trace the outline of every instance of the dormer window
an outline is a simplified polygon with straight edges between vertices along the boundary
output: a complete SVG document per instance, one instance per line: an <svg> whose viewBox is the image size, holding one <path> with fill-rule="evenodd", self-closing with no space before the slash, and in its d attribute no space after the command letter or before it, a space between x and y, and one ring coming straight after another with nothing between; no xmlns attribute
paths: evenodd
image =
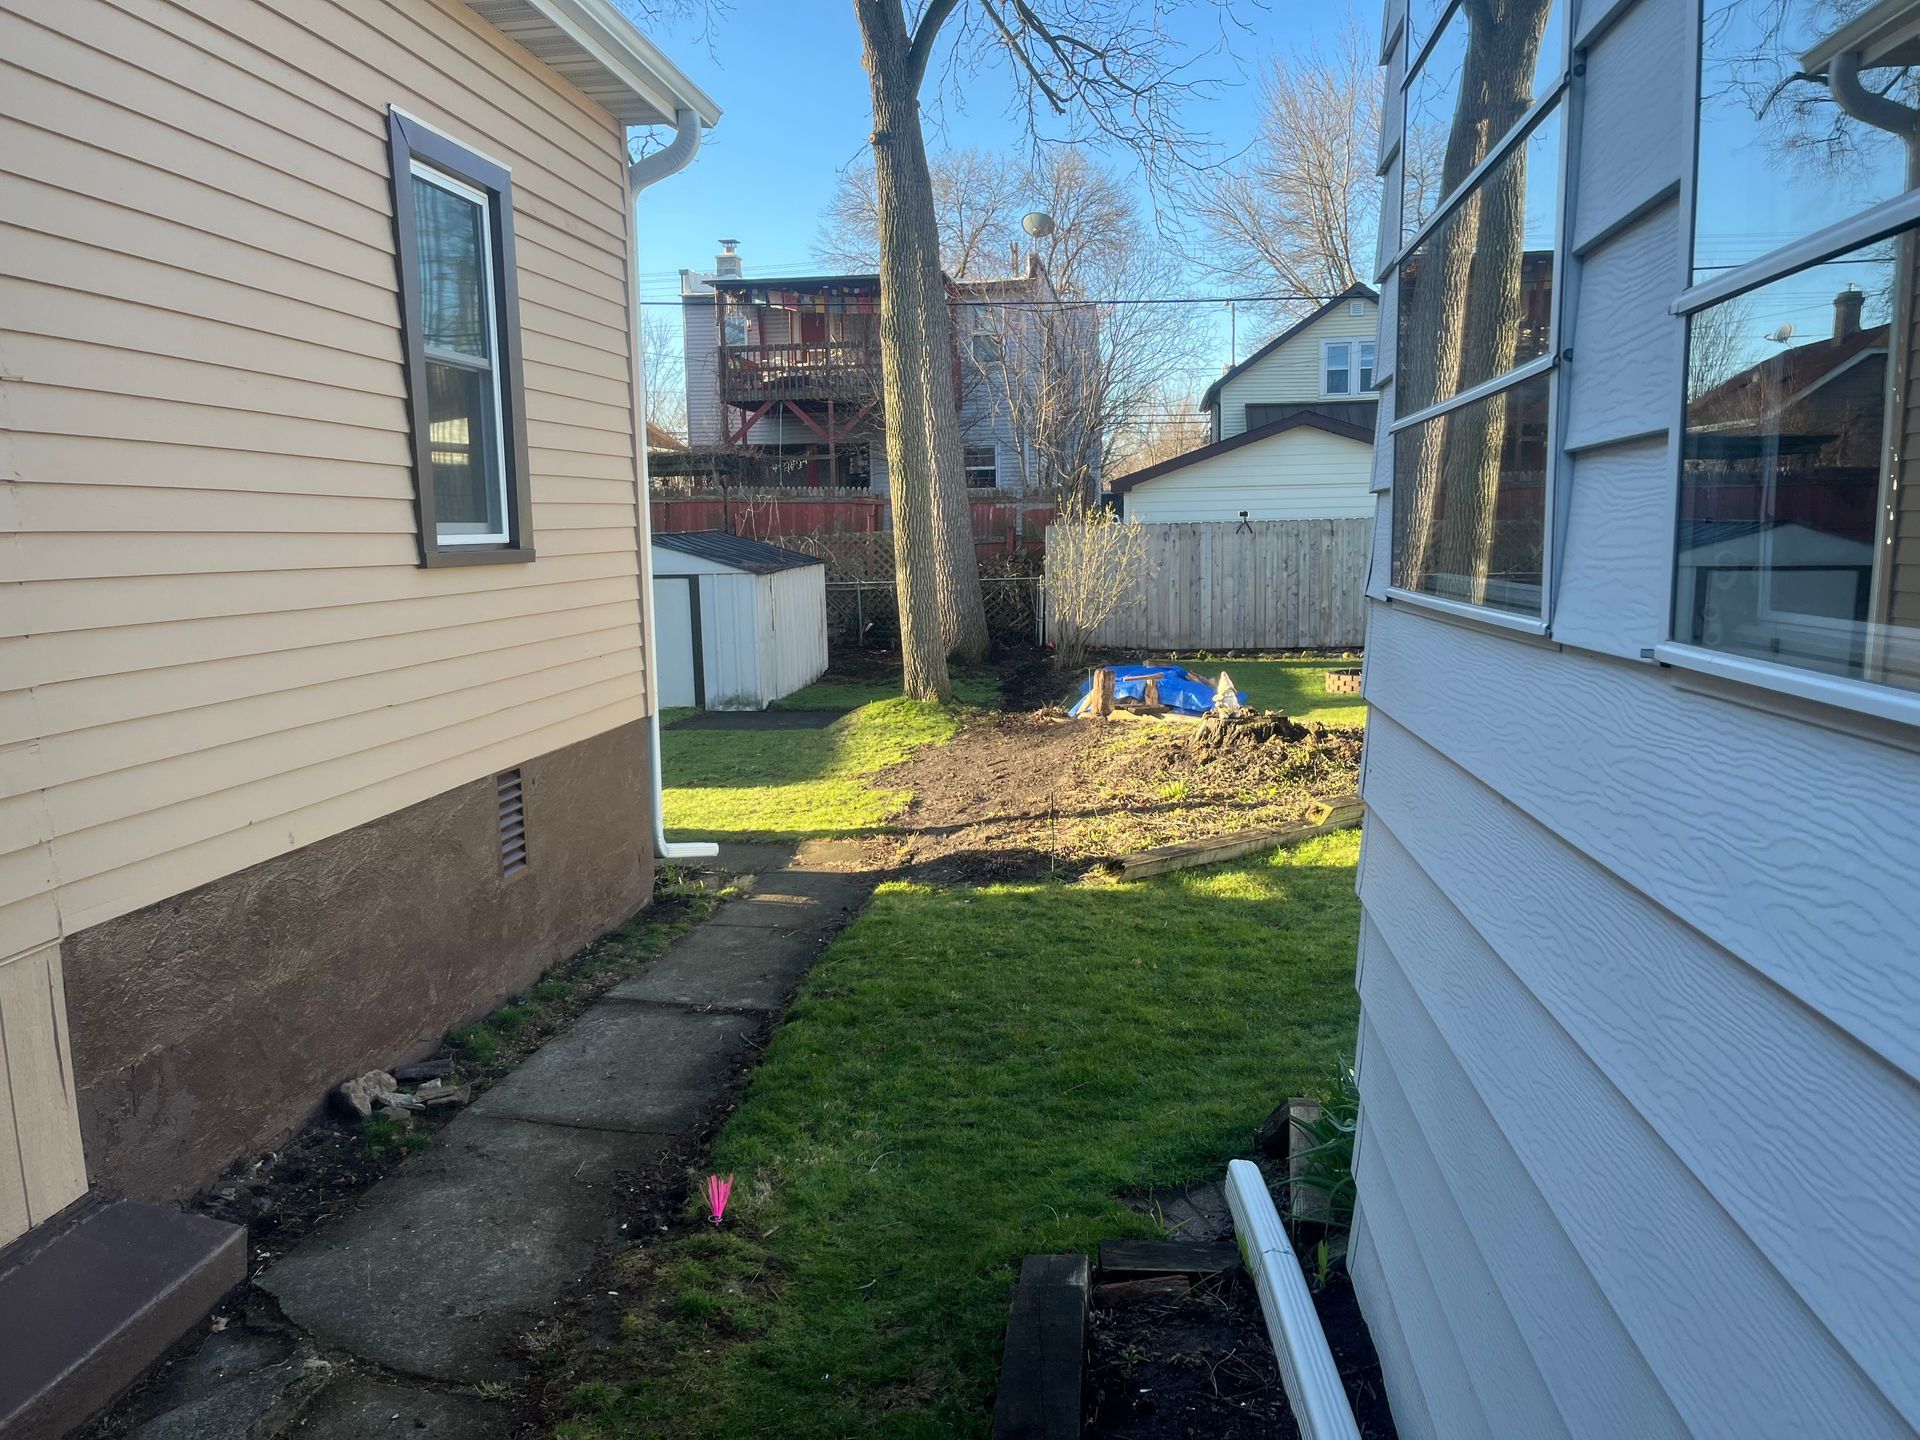
<svg viewBox="0 0 1920 1440"><path fill-rule="evenodd" d="M1323 342L1322 351L1322 396L1344 396L1369 391L1373 388L1376 347L1373 341L1340 340Z"/></svg>

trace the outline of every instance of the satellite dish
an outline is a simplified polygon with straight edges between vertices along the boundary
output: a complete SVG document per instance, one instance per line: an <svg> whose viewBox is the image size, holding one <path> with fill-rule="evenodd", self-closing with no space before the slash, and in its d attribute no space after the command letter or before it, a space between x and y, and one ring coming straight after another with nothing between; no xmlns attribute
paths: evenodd
<svg viewBox="0 0 1920 1440"><path fill-rule="evenodd" d="M1022 217L1021 224L1024 231L1031 237L1037 239L1045 238L1055 230L1055 222L1051 216L1043 212L1028 212Z"/></svg>
<svg viewBox="0 0 1920 1440"><path fill-rule="evenodd" d="M1782 324L1761 338L1771 342L1784 345L1790 341L1795 332L1794 326L1790 321Z"/></svg>

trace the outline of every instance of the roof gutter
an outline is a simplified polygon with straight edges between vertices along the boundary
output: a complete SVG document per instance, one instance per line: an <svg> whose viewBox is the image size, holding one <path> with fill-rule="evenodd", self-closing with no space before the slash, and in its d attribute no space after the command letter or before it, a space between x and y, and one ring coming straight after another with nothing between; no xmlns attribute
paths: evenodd
<svg viewBox="0 0 1920 1440"><path fill-rule="evenodd" d="M642 339L637 200L644 189L682 169L693 160L701 145L703 122L694 109L680 107L675 114L676 135L666 147L629 163L628 172L631 223L629 329L637 514L637 535L646 704L648 708L650 787L656 856L665 861L715 857L719 848L711 842L668 842L665 833L652 560L652 529L646 435L644 355Z"/></svg>

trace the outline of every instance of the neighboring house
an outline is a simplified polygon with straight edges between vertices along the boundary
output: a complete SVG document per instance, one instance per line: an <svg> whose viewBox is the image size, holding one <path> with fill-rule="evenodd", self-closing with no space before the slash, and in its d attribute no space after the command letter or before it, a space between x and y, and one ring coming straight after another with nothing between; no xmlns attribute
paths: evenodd
<svg viewBox="0 0 1920 1440"><path fill-rule="evenodd" d="M1372 429L1379 402L1374 394L1380 295L1368 285L1356 283L1284 330L1219 376L1202 396L1200 409L1208 415L1212 441L1219 442L1304 411Z"/></svg>
<svg viewBox="0 0 1920 1440"><path fill-rule="evenodd" d="M1920 351L1920 192L1911 188L1909 84L1889 68L1915 56L1914 6L1882 2L1830 37L1835 6L1738 0L1708 12L1683 0L1519 0L1500 7L1388 4L1375 546L1366 654L1368 816L1360 871L1358 1212L1349 1259L1402 1437L1911 1435L1920 1423L1920 884L1920 492L1912 372Z"/></svg>
<svg viewBox="0 0 1920 1440"><path fill-rule="evenodd" d="M27 1271L64 1243L62 1210L88 1190L173 1202L302 1123L340 1079L422 1053L648 900L652 877L643 524L637 465L628 125L680 124L683 156L718 112L608 0L150 0L125 7L91 1L0 6L0 219L0 398L9 540L0 743L0 1243L35 1227ZM145 1265L108 1267L118 1291L69 1300L109 1333L125 1311L147 1327L89 1375L105 1384L171 1319L187 1325L168 1223L141 1219ZM20 1352L9 1349L0 1398L20 1399Z"/></svg>
<svg viewBox="0 0 1920 1440"><path fill-rule="evenodd" d="M1222 375L1202 396L1201 408L1209 418L1211 443L1111 481L1109 490L1125 516L1148 522L1183 522L1371 517L1372 444L1378 401L1373 394L1379 295L1358 283L1292 325Z"/></svg>
<svg viewBox="0 0 1920 1440"><path fill-rule="evenodd" d="M740 452L759 462L755 474L778 484L863 488L884 494L888 488L878 331L879 281L876 275L745 277L736 241L724 240L712 273L680 271L690 447ZM1023 331L1000 318L1027 305L1039 310L1059 300L1042 267L1030 259L1026 274L949 283L955 351L952 363L968 486L1020 493L1043 491L1049 482L1036 455L1047 420L1035 414L1028 387L1006 381L1006 354L1027 349ZM1093 485L1098 486L1098 446L1092 452ZM742 474L735 458L723 468Z"/></svg>
<svg viewBox="0 0 1920 1440"><path fill-rule="evenodd" d="M659 701L662 708L691 707L719 710L759 710L815 681L827 669L826 561L760 541L716 531L697 531L653 536L653 581Z"/></svg>

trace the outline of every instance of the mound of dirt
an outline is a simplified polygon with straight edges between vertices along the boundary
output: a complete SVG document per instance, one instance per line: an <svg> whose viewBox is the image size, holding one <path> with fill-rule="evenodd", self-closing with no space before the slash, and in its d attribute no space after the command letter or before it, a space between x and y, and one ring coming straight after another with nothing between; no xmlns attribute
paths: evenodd
<svg viewBox="0 0 1920 1440"><path fill-rule="evenodd" d="M1299 820L1312 800L1352 793L1357 786L1362 732L1299 723L1271 711L1199 720L1165 717L1070 721L1057 708L1021 714L983 713L946 746L932 747L879 777L878 784L910 789L916 798L899 823L902 832L876 841L876 862L890 863L910 877L943 883L1079 873L1102 859L1155 846Z"/></svg>

